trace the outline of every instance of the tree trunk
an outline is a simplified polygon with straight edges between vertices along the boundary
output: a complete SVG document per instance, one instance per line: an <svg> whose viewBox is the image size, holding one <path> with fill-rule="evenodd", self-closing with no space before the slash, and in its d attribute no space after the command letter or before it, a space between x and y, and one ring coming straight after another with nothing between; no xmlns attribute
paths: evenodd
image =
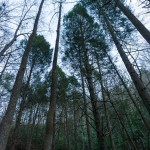
<svg viewBox="0 0 150 150"><path fill-rule="evenodd" d="M55 150L55 146L56 134L56 112L54 112L53 123L53 131L54 129L53 135L52 146L52 150Z"/></svg>
<svg viewBox="0 0 150 150"><path fill-rule="evenodd" d="M144 104L146 108L150 115L150 102L149 100L150 96L146 89L144 85L138 76L138 75L134 69L128 58L125 53L116 35L114 30L105 14L103 14L103 16L109 31L115 44L120 55L129 73L131 78L132 78L134 84L140 96L143 101Z"/></svg>
<svg viewBox="0 0 150 150"><path fill-rule="evenodd" d="M60 31L61 16L62 2L60 2L59 11L59 15L57 29L57 34L55 46L54 56L53 60L52 73L52 78L51 89L50 104L47 116L46 125L45 137L44 150L52 150L52 145L54 130L53 132L54 128L53 124L54 118L53 120L56 106L56 97L57 81L57 72L56 74L57 66L57 61L59 45Z"/></svg>
<svg viewBox="0 0 150 150"><path fill-rule="evenodd" d="M148 122L146 120L143 114L135 100L132 95L130 91L122 78L118 71L116 67L112 61L109 55L107 54L108 57L110 62L115 70L119 78L127 92L130 98L134 105L141 117L143 122L150 133L150 126Z"/></svg>
<svg viewBox="0 0 150 150"><path fill-rule="evenodd" d="M92 71L91 67L88 62L88 58L86 55L84 59L85 59L86 76L88 83L88 87L90 95L91 102L92 106L92 109L94 117L94 121L96 129L97 136L98 142L98 143L100 150L104 150L104 135L102 131L100 129L100 119L98 114L97 105L97 100L96 98L94 89L93 84L92 75Z"/></svg>
<svg viewBox="0 0 150 150"><path fill-rule="evenodd" d="M19 111L17 116L16 121L15 127L12 135L12 139L11 143L12 141L12 146L11 150L15 150L15 148L17 144L19 133L20 124L23 111L25 103L25 98L23 98L21 102Z"/></svg>
<svg viewBox="0 0 150 150"><path fill-rule="evenodd" d="M95 51L96 59L97 63L99 72L99 80L101 88L102 96L103 100L104 110L106 118L107 126L109 132L109 136L112 149L112 150L116 150L116 149L113 139L112 135L111 126L108 113L107 108L105 96L104 92L105 92L103 83L102 72L101 67L99 61L99 57L97 53Z"/></svg>
<svg viewBox="0 0 150 150"><path fill-rule="evenodd" d="M32 130L31 127L32 129L31 125L32 121L33 117L32 119L33 112L33 108L31 105L29 116L28 115L29 120L28 118L28 123L26 129L27 134L26 143L25 150L28 150L29 143L30 135Z"/></svg>
<svg viewBox="0 0 150 150"><path fill-rule="evenodd" d="M8 62L11 55L10 53L9 55L4 66L3 70L1 72L0 76L0 80L1 80L5 71L7 67Z"/></svg>
<svg viewBox="0 0 150 150"><path fill-rule="evenodd" d="M67 105L68 107L67 103L67 101L64 107L65 107L65 122L66 130L66 134L67 148L69 150L71 150L70 143L69 133L68 122L68 118Z"/></svg>
<svg viewBox="0 0 150 150"><path fill-rule="evenodd" d="M29 130L31 132L28 132L27 139L27 143L26 150L30 150L31 149L32 139L33 134L36 121L39 109L39 104L38 104L36 109L35 112L35 116L33 117L33 121L31 126Z"/></svg>
<svg viewBox="0 0 150 150"><path fill-rule="evenodd" d="M109 99L112 106L116 114L119 121L127 136L131 146L132 146L134 150L138 150L132 139L129 134L122 120L120 115L116 109L114 104L111 99L108 91L107 92L108 99Z"/></svg>
<svg viewBox="0 0 150 150"><path fill-rule="evenodd" d="M104 146L104 136L103 132L100 128L100 120L97 108L97 100L95 94L93 83L92 74L92 69L90 63L89 65L89 60L87 50L85 46L85 43L82 24L81 23L80 27L82 39L82 46L83 56L84 54L83 62L85 67L86 77L88 83L88 87L90 95L90 98L92 106L92 110L94 118L94 121L96 129L97 138L98 142L98 146L100 150L104 150L105 149Z"/></svg>
<svg viewBox="0 0 150 150"><path fill-rule="evenodd" d="M15 150L15 146L17 145L17 141L19 132L20 124L23 111L26 105L26 103L27 93L25 92L27 92L30 85L30 82L32 73L35 63L35 61L33 61L31 67L28 79L27 78L27 82L24 89L23 98L20 105L19 111L17 117L15 126L12 136L12 149L10 150Z"/></svg>
<svg viewBox="0 0 150 150"><path fill-rule="evenodd" d="M74 148L76 150L78 149L77 138L77 118L76 109L74 108L76 108L75 104L76 106L75 102L76 102L74 99L73 106L73 125L74 129L73 127L74 131L73 130L74 139L73 137L74 141L73 139L74 144L73 142Z"/></svg>
<svg viewBox="0 0 150 150"><path fill-rule="evenodd" d="M16 40L17 38L18 37L24 34L19 34L17 35L18 32L21 26L23 21L25 18L25 17L29 11L31 7L30 7L26 13L24 15L20 21L17 28L16 29L13 37L9 43L4 46L4 47L0 52L0 59L4 54L13 44Z"/></svg>
<svg viewBox="0 0 150 150"><path fill-rule="evenodd" d="M83 78L82 69L79 69L82 71L80 71L81 73L81 78L82 84L83 94L84 106L84 110L86 122L87 131L88 139L88 150L92 150L93 149L92 146L91 137L91 133L89 123L89 121L87 109L87 102L86 98L85 91L84 79ZM81 66L79 67L81 68Z"/></svg>
<svg viewBox="0 0 150 150"><path fill-rule="evenodd" d="M150 44L150 31L136 18L129 9L126 8L120 1L121 0L115 0L116 4L116 5L128 18L140 33L146 41Z"/></svg>
<svg viewBox="0 0 150 150"><path fill-rule="evenodd" d="M22 82L22 81L26 67L27 62L29 53L32 45L33 40L36 35L37 28L39 19L41 12L44 1L45 0L42 0L40 5L39 8L35 21L32 34L30 36L24 53L22 59L18 73L16 77L16 79L13 87L12 92L10 99L5 115L2 120L0 126L0 146L1 150L5 150L9 134L13 120L13 116L15 111L18 98L18 97L20 90Z"/></svg>

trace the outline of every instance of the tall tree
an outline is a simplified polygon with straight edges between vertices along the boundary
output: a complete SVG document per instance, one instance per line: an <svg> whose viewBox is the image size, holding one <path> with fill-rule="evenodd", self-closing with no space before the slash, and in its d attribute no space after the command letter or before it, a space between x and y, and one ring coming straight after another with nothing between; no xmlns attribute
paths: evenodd
<svg viewBox="0 0 150 150"><path fill-rule="evenodd" d="M42 0L40 4L38 12L35 20L33 29L32 33L29 38L27 45L25 49L25 51L23 55L19 70L17 74L15 82L13 88L9 103L4 117L3 118L0 125L0 139L1 143L0 144L1 150L5 150L9 134L9 130L10 131L13 119L13 116L15 111L18 98L19 92L21 87L22 81L26 67L27 62L29 54L32 44L33 40L36 35L38 24L38 23L42 9L42 8L44 1L45 0Z"/></svg>
<svg viewBox="0 0 150 150"><path fill-rule="evenodd" d="M96 24L91 16L89 16L86 10L81 4L77 4L73 9L73 10L67 14L64 20L65 30L65 35L64 35L66 42L67 48L66 52L66 56L68 56L70 61L73 62L72 65L74 67L81 68L78 66L83 65L84 74L86 78L88 85L88 89L90 94L90 98L92 107L92 110L94 118L94 122L96 130L97 138L98 145L100 149L104 149L104 135L100 127L101 127L99 115L97 105L97 97L95 91L93 76L93 67L92 63L93 59L94 51L99 51L99 50L98 46L101 45L103 37L101 36L100 31L100 27Z"/></svg>
<svg viewBox="0 0 150 150"><path fill-rule="evenodd" d="M56 105L56 97L57 81L57 71L56 73L57 66L57 62L59 46L60 33L61 21L62 2L61 0L59 3L59 13L57 29L57 35L55 44L54 55L52 67L51 86L51 93L50 100L50 104L47 116L46 124L45 137L44 150L52 150L52 144L54 133L54 117Z"/></svg>
<svg viewBox="0 0 150 150"><path fill-rule="evenodd" d="M124 51L120 41L119 40L119 39L112 24L111 23L109 17L107 17L107 13L105 9L104 7L104 9L100 9L102 4L104 4L97 1L93 2L91 1L87 4L89 5L91 10L93 9L94 10L94 14L96 14L99 18L100 21L101 20L101 16L103 17L104 21L107 26L107 30L108 30L112 38L123 61L131 77L138 92L146 108L150 115L150 105L149 96L150 96L146 88L145 87L145 86L139 77L133 66L129 60L125 52ZM120 15L121 17L121 14Z"/></svg>
<svg viewBox="0 0 150 150"><path fill-rule="evenodd" d="M42 35L37 35L34 39L32 45L29 56L30 69L29 74L27 80L25 84L22 88L22 99L19 110L16 121L16 124L13 132L12 139L12 150L16 149L15 148L16 143L17 145L17 140L19 132L20 123L23 111L25 108L25 107L29 101L27 101L27 97L29 97L29 93L31 80L32 78L32 74L35 74L39 72L39 69L41 73L44 69L46 70L49 65L51 61L52 53L52 49L50 49L50 45L49 44ZM26 45L28 41L24 40L21 43L21 45Z"/></svg>
<svg viewBox="0 0 150 150"><path fill-rule="evenodd" d="M150 31L139 21L137 17L135 17L133 13L127 8L122 4L120 0L115 0L116 5L128 18L140 33L146 41L150 44Z"/></svg>
<svg viewBox="0 0 150 150"><path fill-rule="evenodd" d="M115 44L120 55L129 73L131 77L138 92L140 96L143 101L144 104L147 109L147 110L149 113L150 115L150 107L149 96L150 96L148 92L147 93L147 89L145 89L145 87L143 83L138 76L138 75L132 65L125 53L121 45L121 44L118 39L113 28L105 14L104 13L104 18L105 20L109 31Z"/></svg>

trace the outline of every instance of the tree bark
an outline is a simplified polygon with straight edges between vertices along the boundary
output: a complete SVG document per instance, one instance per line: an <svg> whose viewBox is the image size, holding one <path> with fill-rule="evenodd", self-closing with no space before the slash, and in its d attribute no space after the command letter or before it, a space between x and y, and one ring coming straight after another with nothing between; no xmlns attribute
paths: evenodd
<svg viewBox="0 0 150 150"><path fill-rule="evenodd" d="M64 108L65 110L65 122L66 134L67 148L69 150L71 150L70 141L69 134L68 121L68 117L67 106L68 106L66 101Z"/></svg>
<svg viewBox="0 0 150 150"><path fill-rule="evenodd" d="M58 52L59 47L60 31L61 16L62 2L60 2L59 11L59 15L57 29L57 34L55 46L54 56L53 60L52 73L52 78L51 89L50 104L47 116L46 125L45 137L44 150L52 150L52 144L54 131L52 130L54 130L54 126L52 125L54 125L53 120L54 122L54 116L56 105L56 97L57 81L57 71L56 73L57 68L57 64Z"/></svg>
<svg viewBox="0 0 150 150"><path fill-rule="evenodd" d="M121 0L115 0L116 4L116 5L128 18L140 33L146 41L150 44L150 31L136 18L130 10L123 5L120 1Z"/></svg>
<svg viewBox="0 0 150 150"><path fill-rule="evenodd" d="M143 101L144 104L146 108L150 115L150 102L149 100L150 96L146 89L144 85L138 76L138 74L137 74L129 60L124 51L121 44L118 39L113 28L105 14L103 12L103 16L106 24L111 35L114 42L121 57L126 67L133 82L140 96Z"/></svg>
<svg viewBox="0 0 150 150"><path fill-rule="evenodd" d="M82 84L83 94L84 106L84 110L86 122L87 131L88 139L88 149L90 150L94 149L92 147L91 137L91 133L89 123L89 121L87 109L87 102L85 94L85 88L84 81L82 73L82 69L80 69L81 71L80 70L81 74L81 78Z"/></svg>
<svg viewBox="0 0 150 150"><path fill-rule="evenodd" d="M116 114L119 121L127 136L131 146L132 146L134 150L138 150L132 139L129 134L122 120L121 121L121 116L120 115L116 109L116 108L113 102L110 97L108 90L107 93L108 99L109 99L112 106Z"/></svg>
<svg viewBox="0 0 150 150"><path fill-rule="evenodd" d="M19 70L17 74L15 82L13 87L12 92L8 106L5 114L1 122L0 127L0 146L1 150L5 150L9 134L13 120L13 116L15 111L18 98L18 97L20 90L22 82L22 81L26 67L27 62L29 54L32 44L33 40L36 35L37 27L38 27L38 23L42 9L42 8L44 1L45 0L42 0L40 5L39 8L34 24L33 31L29 38L27 45L25 49L25 51L23 55Z"/></svg>
<svg viewBox="0 0 150 150"><path fill-rule="evenodd" d="M109 132L109 136L112 149L112 150L116 150L116 149L113 139L112 135L111 126L109 118L109 114L108 114L106 102L105 94L104 91L105 93L103 82L102 71L99 61L99 57L97 53L95 52L96 59L98 67L99 73L99 81L100 83L102 96L103 100L104 110L106 118L107 126Z"/></svg>
<svg viewBox="0 0 150 150"><path fill-rule="evenodd" d="M97 105L97 100L95 94L94 88L93 85L92 74L92 70L88 60L88 58L85 48L84 50L84 63L86 71L86 76L88 83L88 87L90 95L91 102L92 106L92 109L94 117L94 121L96 129L97 138L99 147L100 150L104 150L105 149L104 146L104 135L101 129L100 128L100 119L98 114Z"/></svg>
<svg viewBox="0 0 150 150"><path fill-rule="evenodd" d="M80 29L82 40L82 45L83 57L84 55L83 59L83 63L85 67L86 77L88 83L88 87L90 95L91 105L92 103L92 110L94 118L94 121L96 129L97 138L98 142L98 146L100 150L104 150L105 149L104 144L104 136L103 132L100 128L100 120L97 108L97 100L95 94L94 85L93 87L92 71L91 65L89 63L89 59L85 43L83 29L82 24L80 24ZM80 54L80 51L79 52Z"/></svg>
<svg viewBox="0 0 150 150"><path fill-rule="evenodd" d="M33 117L33 121L31 127L29 124L30 128L27 136L27 143L26 150L30 150L32 145L32 138L35 125L38 113L39 109L39 104L37 104L37 107L35 111L35 116ZM32 108L31 107L31 109L32 109ZM29 123L30 123L30 122L29 121Z"/></svg>
<svg viewBox="0 0 150 150"><path fill-rule="evenodd" d="M7 59L3 69L0 75L0 80L1 80L5 71L7 67L8 62L10 58L11 54L10 53Z"/></svg>
<svg viewBox="0 0 150 150"><path fill-rule="evenodd" d="M107 54L109 60L116 72L119 78L127 92L130 98L134 105L137 110L137 111L140 115L142 119L142 120L149 132L150 132L150 126L146 119L145 118L137 103L133 97L131 93L123 79L119 73L116 67L112 61L109 55Z"/></svg>
<svg viewBox="0 0 150 150"><path fill-rule="evenodd" d="M19 111L17 117L15 126L12 136L12 149L10 150L15 150L15 146L16 148L18 138L20 125L21 121L22 114L24 109L26 105L26 103L27 93L25 92L27 92L30 85L30 83L32 72L34 67L35 61L33 61L31 67L28 79L27 78L27 82L24 89L23 98L20 105Z"/></svg>
<svg viewBox="0 0 150 150"><path fill-rule="evenodd" d="M23 21L25 18L25 17L29 11L31 7L30 7L26 13L24 15L20 21L17 28L16 29L13 37L9 43L4 46L4 47L0 52L0 59L4 54L13 44L19 36L23 35L24 34L19 34L17 35L18 32L21 26Z"/></svg>

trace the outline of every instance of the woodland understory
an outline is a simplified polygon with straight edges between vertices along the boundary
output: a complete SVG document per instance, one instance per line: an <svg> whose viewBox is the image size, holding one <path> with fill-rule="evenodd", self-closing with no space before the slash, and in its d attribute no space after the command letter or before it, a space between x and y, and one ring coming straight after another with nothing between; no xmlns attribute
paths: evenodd
<svg viewBox="0 0 150 150"><path fill-rule="evenodd" d="M150 0L137 0L134 4L129 0L57 0L19 0L15 1L9 0L2 0L0 3L0 150L150 150ZM70 3L75 5L69 11L65 12L65 8L70 7ZM53 47L49 36L51 36L56 39ZM53 27L56 33L52 32Z"/></svg>

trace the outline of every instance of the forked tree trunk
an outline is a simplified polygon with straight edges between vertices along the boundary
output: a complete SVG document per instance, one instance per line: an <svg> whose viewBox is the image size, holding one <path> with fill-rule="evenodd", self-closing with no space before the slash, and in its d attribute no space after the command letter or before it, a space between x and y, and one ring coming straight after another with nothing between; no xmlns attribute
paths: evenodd
<svg viewBox="0 0 150 150"><path fill-rule="evenodd" d="M1 150L5 150L9 134L13 120L13 118L15 111L18 98L18 97L22 83L22 81L26 67L27 62L29 54L32 44L33 40L36 35L36 33L41 12L44 1L45 0L42 0L35 20L33 29L32 33L29 38L27 45L25 49L25 51L23 55L19 70L17 74L15 82L13 87L12 92L8 106L5 114L1 122L0 127L0 146Z"/></svg>
<svg viewBox="0 0 150 150"><path fill-rule="evenodd" d="M121 0L115 0L116 4L116 5L128 18L140 33L146 41L150 44L150 31L136 18L130 10L123 5L120 1Z"/></svg>
<svg viewBox="0 0 150 150"><path fill-rule="evenodd" d="M54 126L53 120L54 122L54 116L56 105L56 97L57 81L57 71L56 73L57 68L57 64L58 52L59 46L60 30L61 16L62 2L60 2L59 11L59 15L57 29L57 34L55 46L54 56L53 60L52 73L52 78L51 89L50 104L47 116L46 124L45 139L44 146L44 150L52 150L52 144L54 131L54 127L53 124Z"/></svg>
<svg viewBox="0 0 150 150"><path fill-rule="evenodd" d="M145 87L143 83L138 76L137 72L136 72L128 58L125 53L121 45L121 44L118 39L113 28L108 19L106 15L103 12L103 16L109 31L115 44L120 55L126 67L133 82L143 102L146 108L150 115L150 96Z"/></svg>

